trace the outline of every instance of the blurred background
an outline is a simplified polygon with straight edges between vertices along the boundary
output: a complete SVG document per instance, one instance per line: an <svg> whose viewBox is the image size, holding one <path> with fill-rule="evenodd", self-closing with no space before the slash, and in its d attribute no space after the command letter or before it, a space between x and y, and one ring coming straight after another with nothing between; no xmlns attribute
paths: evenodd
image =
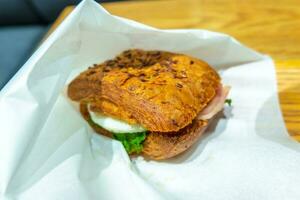
<svg viewBox="0 0 300 200"><path fill-rule="evenodd" d="M25 62L30 56L39 42L63 9L69 5L77 5L82 0L0 0L0 90ZM118 0L97 0L97 2L103 3L108 2L113 2Z"/></svg>

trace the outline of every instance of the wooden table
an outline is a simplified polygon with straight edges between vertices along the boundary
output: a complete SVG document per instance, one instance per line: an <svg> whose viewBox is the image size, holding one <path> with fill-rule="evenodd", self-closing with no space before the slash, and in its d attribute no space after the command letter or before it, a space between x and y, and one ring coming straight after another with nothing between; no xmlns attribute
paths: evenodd
<svg viewBox="0 0 300 200"><path fill-rule="evenodd" d="M133 1L101 4L112 14L132 19L153 26L160 28L199 28L226 33L233 36L246 45L262 53L270 55L275 59L278 83L280 103L286 125L291 136L300 142L300 11L299 0L278 0L280 1L268 0L263 1L257 0L218 0L214 1L198 0L185 0L157 1ZM61 14L50 29L49 33L53 31L61 22L75 7L67 7Z"/></svg>

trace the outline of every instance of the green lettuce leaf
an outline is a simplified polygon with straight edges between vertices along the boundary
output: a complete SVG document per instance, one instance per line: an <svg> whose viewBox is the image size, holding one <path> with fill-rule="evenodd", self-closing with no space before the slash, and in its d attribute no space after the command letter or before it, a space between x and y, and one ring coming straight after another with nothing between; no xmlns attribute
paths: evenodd
<svg viewBox="0 0 300 200"><path fill-rule="evenodd" d="M137 133L113 133L113 138L121 142L126 150L129 154L134 153L139 153L142 151L143 147L143 143L146 138L146 133L148 132L141 132ZM90 118L88 118L88 123L93 126L97 126L103 128L97 124Z"/></svg>
<svg viewBox="0 0 300 200"><path fill-rule="evenodd" d="M226 99L225 102L226 103L230 106L232 105L232 99Z"/></svg>
<svg viewBox="0 0 300 200"><path fill-rule="evenodd" d="M113 134L114 138L122 143L124 147L129 154L132 153L139 153L142 151L143 147L143 143L146 137L146 132L141 132L139 133L128 133L122 134L124 133L117 134Z"/></svg>

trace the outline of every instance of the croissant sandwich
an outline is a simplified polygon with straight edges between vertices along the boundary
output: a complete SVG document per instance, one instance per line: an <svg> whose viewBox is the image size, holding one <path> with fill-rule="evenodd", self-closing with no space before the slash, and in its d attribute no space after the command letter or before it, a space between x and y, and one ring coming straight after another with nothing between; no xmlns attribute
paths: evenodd
<svg viewBox="0 0 300 200"><path fill-rule="evenodd" d="M68 85L68 95L70 99L79 103L82 116L97 133L119 140L130 155L142 155L148 159L160 160L173 157L183 152L193 145L203 134L211 118L223 109L230 87L223 86L217 72L204 61L182 54L159 51L147 51L134 49L125 51L113 59L100 64L96 64L80 74Z"/></svg>

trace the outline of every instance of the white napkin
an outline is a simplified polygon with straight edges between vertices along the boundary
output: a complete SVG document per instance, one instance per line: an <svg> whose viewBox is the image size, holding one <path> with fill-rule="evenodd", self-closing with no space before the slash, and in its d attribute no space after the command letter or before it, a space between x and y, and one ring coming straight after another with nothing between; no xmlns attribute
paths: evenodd
<svg viewBox="0 0 300 200"><path fill-rule="evenodd" d="M42 200L65 199L102 199L106 200L121 199L202 199L209 200L213 199L228 200L242 199L287 200L300 199L300 145L289 138L282 119L278 103L274 65L271 59L261 55L245 47L229 36L204 30L161 30L146 26L133 21L111 15L95 2L87 0L82 2L47 40L39 48L22 68L0 93L0 199ZM79 72L91 65L113 57L122 51L130 48L155 49L183 53L205 60L217 69L222 77L224 84L231 85L230 97L233 101L233 107L227 107L220 119L212 124L204 138L185 153L178 157L167 161L146 161L141 157L131 161L119 142L95 134L64 94L65 87Z"/></svg>

